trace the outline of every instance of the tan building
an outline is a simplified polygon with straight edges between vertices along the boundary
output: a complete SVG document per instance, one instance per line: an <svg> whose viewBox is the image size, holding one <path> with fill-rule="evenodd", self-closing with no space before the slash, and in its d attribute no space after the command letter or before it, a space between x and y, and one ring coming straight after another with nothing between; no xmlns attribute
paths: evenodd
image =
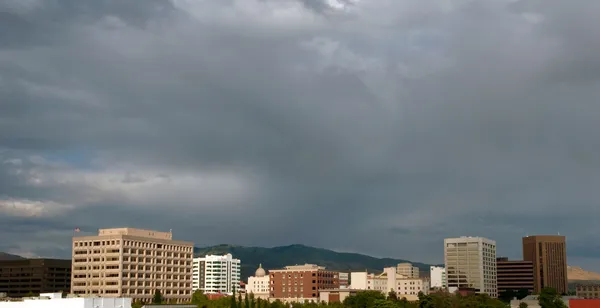
<svg viewBox="0 0 600 308"><path fill-rule="evenodd" d="M495 298L498 297L497 286L496 251L496 242L482 237L468 237L464 236L459 238L448 238L444 240L445 267L446 267L447 284L449 291L464 289L471 289L478 293L483 293Z"/></svg>
<svg viewBox="0 0 600 308"><path fill-rule="evenodd" d="M270 298L274 300L278 299L285 302L303 302L307 301L318 302L320 290L329 289L339 289L339 273L327 270L323 267L312 264L306 264L304 265L287 266L283 269L269 271L270 283Z"/></svg>
<svg viewBox="0 0 600 308"><path fill-rule="evenodd" d="M592 284L588 285L577 285L576 288L576 296L580 298L587 299L600 299L600 284Z"/></svg>
<svg viewBox="0 0 600 308"><path fill-rule="evenodd" d="M419 268L414 266L410 263L399 263L396 270L397 274L403 275L404 276L408 278L419 278Z"/></svg>
<svg viewBox="0 0 600 308"><path fill-rule="evenodd" d="M255 275L248 277L248 283L246 286L246 293L253 294L255 298L260 299L268 299L270 292L270 278L262 267L262 264L260 264L258 269L255 271Z"/></svg>
<svg viewBox="0 0 600 308"><path fill-rule="evenodd" d="M523 247L523 260L533 262L534 280L534 293L538 294L543 288L550 287L555 289L562 294L568 291L567 267L566 244L566 240L565 236L543 235L539 236L527 236L522 239Z"/></svg>
<svg viewBox="0 0 600 308"><path fill-rule="evenodd" d="M135 300L150 301L157 289L166 300L174 300L178 302L186 302L190 300L192 292L192 267L193 243L173 240L171 232L162 232L129 228L117 228L113 229L100 229L98 236L82 236L73 238L71 293L78 294L91 294L104 297L129 297Z"/></svg>

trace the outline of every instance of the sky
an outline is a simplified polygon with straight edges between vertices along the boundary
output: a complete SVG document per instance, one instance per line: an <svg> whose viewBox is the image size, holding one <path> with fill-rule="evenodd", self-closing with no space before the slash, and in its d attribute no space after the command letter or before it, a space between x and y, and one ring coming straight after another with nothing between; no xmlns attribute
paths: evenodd
<svg viewBox="0 0 600 308"><path fill-rule="evenodd" d="M600 120L600 1L594 0L172 0L0 0L0 250L25 256L69 257L72 232L78 226L82 235L95 234L99 228L126 226L174 232L174 238L205 246L223 243L265 247L296 244L442 264L444 237L483 236L497 241L498 256L521 258L521 238L526 235L559 233L567 236L569 264L600 272Z"/></svg>

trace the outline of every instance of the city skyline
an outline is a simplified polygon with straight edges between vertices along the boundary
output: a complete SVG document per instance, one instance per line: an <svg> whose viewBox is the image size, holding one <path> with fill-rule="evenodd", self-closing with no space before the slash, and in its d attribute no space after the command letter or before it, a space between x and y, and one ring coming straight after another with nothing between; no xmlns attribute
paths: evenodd
<svg viewBox="0 0 600 308"><path fill-rule="evenodd" d="M435 264L443 263L442 241L448 236L475 235L496 240L499 256L521 259L519 239L532 234L567 234L568 264L600 272L600 246L596 245L600 216L598 203L600 107L600 52L600 21L593 13L599 10L598 0L583 0L574 5L564 1L498 0L493 1L273 0L219 1L156 0L112 1L100 0L28 1L8 0L1 3L0 39L0 251L26 256L68 257L74 228L88 235L102 228L126 226L164 230L173 229L179 238L200 247L221 244L267 247L297 244Z"/></svg>

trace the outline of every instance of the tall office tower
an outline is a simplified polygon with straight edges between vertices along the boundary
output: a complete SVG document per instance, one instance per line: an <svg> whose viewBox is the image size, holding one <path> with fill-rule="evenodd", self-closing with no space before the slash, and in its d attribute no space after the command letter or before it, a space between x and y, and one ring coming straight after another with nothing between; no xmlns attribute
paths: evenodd
<svg viewBox="0 0 600 308"><path fill-rule="evenodd" d="M190 300L192 291L192 265L193 243L172 240L172 232L162 232L129 228L116 228L114 229L100 229L97 236L82 236L73 238L71 293L77 294L92 294L103 297L129 297L135 300L149 301L158 290L166 300L173 300L177 302L186 302Z"/></svg>
<svg viewBox="0 0 600 308"><path fill-rule="evenodd" d="M232 294L234 289L238 289L240 284L240 259L234 259L231 254L221 256L219 255L210 255L200 258L194 258L193 263L193 290L201 290L207 294L215 294L219 293L224 294Z"/></svg>
<svg viewBox="0 0 600 308"><path fill-rule="evenodd" d="M543 288L550 287L555 289L560 293L566 293L568 290L567 265L566 246L566 236L542 235L528 236L522 239L523 247L523 260L533 262L534 280L534 293L539 294Z"/></svg>
<svg viewBox="0 0 600 308"><path fill-rule="evenodd" d="M494 297L498 296L497 290L496 249L496 245L495 241L480 237L461 237L459 238L449 238L444 240L444 252L447 283L449 290L458 289L471 289L478 293L484 293Z"/></svg>
<svg viewBox="0 0 600 308"><path fill-rule="evenodd" d="M407 278L419 278L419 268L414 266L410 263L399 263L396 269L396 273L404 276Z"/></svg>

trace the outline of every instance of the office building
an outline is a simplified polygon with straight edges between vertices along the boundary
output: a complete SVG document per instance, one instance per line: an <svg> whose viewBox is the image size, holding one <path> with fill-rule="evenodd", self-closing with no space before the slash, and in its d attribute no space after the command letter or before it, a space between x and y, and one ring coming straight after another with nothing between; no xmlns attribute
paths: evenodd
<svg viewBox="0 0 600 308"><path fill-rule="evenodd" d="M32 298L26 298L20 301L0 302L0 308L131 308L132 304L132 300L129 298L111 298L89 297L84 298L72 297L62 298L62 293L41 293L38 297Z"/></svg>
<svg viewBox="0 0 600 308"><path fill-rule="evenodd" d="M193 243L173 240L171 232L163 232L129 228L116 228L114 229L100 229L97 236L81 236L73 238L72 269L72 280L71 293L85 295L96 295L102 297L128 297L134 300L150 301L157 289L167 301L186 302L190 300L192 292L192 265Z"/></svg>
<svg viewBox="0 0 600 308"><path fill-rule="evenodd" d="M206 294L232 294L234 289L238 290L240 285L240 267L241 263L239 259L234 259L231 254L224 255L209 255L199 258L194 258L193 263L193 290L201 290Z"/></svg>
<svg viewBox="0 0 600 308"><path fill-rule="evenodd" d="M270 279L266 272L262 267L262 264L260 264L258 269L255 271L255 275L248 277L248 283L246 286L246 292L249 294L253 294L255 298L259 299L269 299L270 289L269 283Z"/></svg>
<svg viewBox="0 0 600 308"><path fill-rule="evenodd" d="M458 238L448 238L444 240L444 253L446 273L448 289L453 290L470 289L477 293L482 293L487 294L492 297L497 297L496 245L495 241L480 237L462 237Z"/></svg>
<svg viewBox="0 0 600 308"><path fill-rule="evenodd" d="M397 274L403 275L404 276L408 278L419 278L419 268L414 266L410 263L399 263L397 266L397 271L396 269Z"/></svg>
<svg viewBox="0 0 600 308"><path fill-rule="evenodd" d="M5 293L9 297L22 297L33 294L37 296L42 293L55 292L69 292L71 283L71 260L49 259L22 259L20 260L4 260L0 261L0 293Z"/></svg>
<svg viewBox="0 0 600 308"><path fill-rule="evenodd" d="M509 291L527 290L531 294L534 289L533 264L529 261L515 260L508 260L508 258L497 258L497 278L498 294Z"/></svg>
<svg viewBox="0 0 600 308"><path fill-rule="evenodd" d="M447 288L446 273L446 271L444 267L432 266L430 268L430 287L434 289L443 289Z"/></svg>
<svg viewBox="0 0 600 308"><path fill-rule="evenodd" d="M328 271L323 267L312 264L306 264L304 265L287 266L283 269L271 270L269 272L271 290L270 299L278 299L285 302L303 302L307 301L314 302L319 302L319 291L327 289L339 289L339 273L334 271Z"/></svg>
<svg viewBox="0 0 600 308"><path fill-rule="evenodd" d="M585 285L577 285L576 288L576 296L585 299L600 299L600 284L587 284Z"/></svg>
<svg viewBox="0 0 600 308"><path fill-rule="evenodd" d="M527 236L522 239L523 249L523 260L532 262L534 274L534 293L539 294L542 289L548 287L556 289L558 293L565 294L568 290L567 266L566 245L566 236L538 235L536 236Z"/></svg>

